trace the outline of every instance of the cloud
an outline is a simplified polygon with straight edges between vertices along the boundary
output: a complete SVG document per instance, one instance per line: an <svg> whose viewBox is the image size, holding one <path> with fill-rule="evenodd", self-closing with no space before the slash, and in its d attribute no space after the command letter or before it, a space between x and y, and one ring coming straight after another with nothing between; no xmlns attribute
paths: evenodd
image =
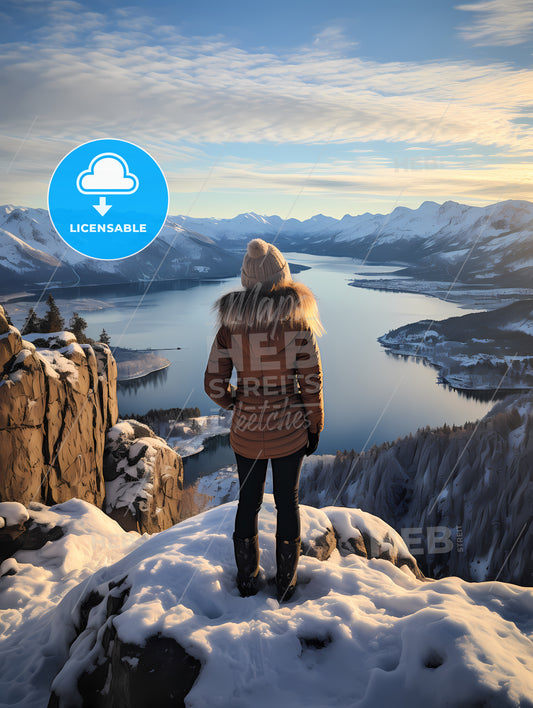
<svg viewBox="0 0 533 708"><path fill-rule="evenodd" d="M5 47L0 55L3 95L11 97L3 106L0 130L16 136L27 117L39 106L38 128L43 136L68 135L78 143L103 128L111 138L137 131L147 140L196 143L261 142L318 143L380 140L414 142L473 142L515 147L532 138L529 127L513 123L533 96L533 71L517 70L504 64L481 65L466 61L417 64L413 62L377 62L355 57L320 56L296 52L284 57L266 53L244 51L213 38L180 38L176 46L142 43L128 33L98 32L91 34L89 46L66 46L53 49L46 44Z"/></svg>
<svg viewBox="0 0 533 708"><path fill-rule="evenodd" d="M121 156L109 153L97 155L91 162L88 170L79 174L77 180L77 189L84 194L132 194L138 189L139 181L136 175L130 173L127 163Z"/></svg>
<svg viewBox="0 0 533 708"><path fill-rule="evenodd" d="M459 32L463 39L471 42L477 46L511 46L520 44L530 39L533 33L533 0L488 0L471 4L460 5L455 8L463 11L474 12L478 14L473 23L459 28Z"/></svg>
<svg viewBox="0 0 533 708"><path fill-rule="evenodd" d="M313 42L313 48L319 52L339 53L345 50L356 48L358 42L347 39L344 28L333 25L327 27L315 35Z"/></svg>
<svg viewBox="0 0 533 708"><path fill-rule="evenodd" d="M481 202L488 203L510 198L533 200L533 185L530 179L530 162L507 164L494 161L487 165L470 162L466 155L461 160L450 164L448 158L417 161L374 160L369 158L353 162L340 160L317 164L300 163L282 164L266 167L262 163L227 161L215 167L209 181L209 188L212 192L259 193L264 194L273 193L324 198L335 195L342 199L364 196L370 198L376 195L396 199L401 195L405 200L434 198L453 199L463 203ZM205 178L205 174L192 169L179 173L166 173L171 192L195 194Z"/></svg>
<svg viewBox="0 0 533 708"><path fill-rule="evenodd" d="M40 174L44 193L53 168L70 149L81 143L100 138L121 138L145 146L167 172L198 161L199 189L212 163L209 153L224 154L227 144L347 145L351 148L372 141L430 146L488 145L518 160L533 151L533 132L530 125L516 122L530 107L533 90L533 69L518 69L506 63L443 60L438 62L379 62L337 50L342 35L333 27L317 36L317 43L284 53L244 50L219 36L187 37L129 11L109 9L106 15L83 11L71 2L51 2L47 22L28 41L0 46L0 79L4 101L0 118L0 160L7 164L18 154L4 187L12 195L12 185L35 184ZM381 168L368 161L357 174L341 175L330 163L331 175L319 173L322 187L345 190L364 188L367 171L374 195L380 193L379 179L383 179L383 190L394 190L402 176L390 165ZM249 180L258 188L290 190L297 179L281 169L267 173L253 169ZM449 169L424 185L420 171L410 170L424 194L444 186L457 190ZM225 169L218 183L246 189L244 174ZM475 179L485 182L482 172L469 171L464 182L473 188ZM38 106L39 115L27 141L21 146ZM308 184L317 190L320 184L312 179ZM529 182L524 182L519 191L523 195Z"/></svg>

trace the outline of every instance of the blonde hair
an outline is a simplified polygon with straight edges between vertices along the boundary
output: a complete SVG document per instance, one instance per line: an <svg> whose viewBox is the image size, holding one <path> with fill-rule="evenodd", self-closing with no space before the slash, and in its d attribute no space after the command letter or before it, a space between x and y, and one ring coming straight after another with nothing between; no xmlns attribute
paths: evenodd
<svg viewBox="0 0 533 708"><path fill-rule="evenodd" d="M316 300L310 289L306 286L291 279L284 279L277 284L266 286L260 283L251 288L244 290L231 292L221 297L215 304L218 314L218 325L228 327L232 332L243 326L254 328L275 328L283 322L296 329L309 330L316 336L321 336L325 331L321 321Z"/></svg>

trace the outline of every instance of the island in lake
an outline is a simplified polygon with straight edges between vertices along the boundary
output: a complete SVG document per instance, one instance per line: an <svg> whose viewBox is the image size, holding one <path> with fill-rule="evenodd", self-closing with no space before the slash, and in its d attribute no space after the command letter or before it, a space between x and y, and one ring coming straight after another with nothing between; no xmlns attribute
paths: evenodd
<svg viewBox="0 0 533 708"><path fill-rule="evenodd" d="M155 352L159 350L138 350L117 347L112 348L113 354L117 363L117 383L131 381L145 377L169 367L171 363L167 358L163 357Z"/></svg>

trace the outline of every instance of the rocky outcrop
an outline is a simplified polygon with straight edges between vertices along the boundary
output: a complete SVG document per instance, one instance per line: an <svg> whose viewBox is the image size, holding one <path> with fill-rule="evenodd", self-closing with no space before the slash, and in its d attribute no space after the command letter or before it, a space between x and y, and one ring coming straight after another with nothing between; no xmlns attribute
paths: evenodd
<svg viewBox="0 0 533 708"><path fill-rule="evenodd" d="M53 504L77 497L100 506L104 499L103 455L106 429L116 422L118 414L116 391L116 364L108 346L101 343L79 345L74 334L63 332L46 335L29 335L23 339L16 328L9 325L0 306L0 500L17 501L27 505L33 500Z"/></svg>
<svg viewBox="0 0 533 708"><path fill-rule="evenodd" d="M39 517L39 512L43 506L34 502L27 510L22 504L15 502L0 502L0 577L14 574L16 570L16 563L4 562L12 557L18 550L37 550L41 548L49 541L55 541L63 536L64 532L61 526L42 522Z"/></svg>
<svg viewBox="0 0 533 708"><path fill-rule="evenodd" d="M183 485L183 466L181 457L145 425L132 420L115 425L118 419L118 408L116 391L117 365L109 347L104 343L79 344L72 333L32 334L22 337L16 328L9 325L0 306L0 501L19 502L26 505L36 501L52 505L75 497L102 507L127 530L153 533L167 528L180 520ZM18 531L11 528L10 534L15 537Z"/></svg>
<svg viewBox="0 0 533 708"><path fill-rule="evenodd" d="M90 642L91 648L90 652L95 661L77 677L77 689L80 695L79 705L83 708L116 708L121 705L130 708L144 708L150 705L166 708L185 705L184 700L200 672L201 663L187 653L183 647L171 638L155 635L148 637L141 645L125 641L119 635L114 624L129 594L128 577L107 583L85 595L79 607L77 633L86 642ZM73 702L72 689L60 674L50 697L48 708L69 708Z"/></svg>
<svg viewBox="0 0 533 708"><path fill-rule="evenodd" d="M72 706L110 708L125 706L135 708L185 706L185 699L204 671L204 663L191 641L181 642L177 635L180 623L170 626L163 621L155 627L151 613L159 614L164 606L170 614L190 605L195 612L183 615L182 625L190 621L215 627L233 608L232 594L240 621L250 613L250 608L241 606L234 580L235 569L230 530L233 524L235 501L187 520L146 541L120 563L101 569L82 587L68 618L72 626L69 632L70 650L52 683L48 708L68 708ZM309 590L310 577L304 569L308 560L317 573L323 572L312 563L318 561L326 568L338 565L341 556L357 555L372 558L389 549L388 561L398 566L407 565L410 584L426 578L413 570L417 564L393 529L379 519L359 510L338 508L314 509L302 506L302 557L300 561L299 592L313 597L322 591L326 597L330 589L325 585ZM274 575L276 514L273 495L266 495L261 517L261 563L267 577ZM320 621L315 628L303 631L298 637L303 652L323 648L332 641L327 632L323 635ZM135 436L146 432L144 425L126 421L118 423L110 432L116 451L128 450L127 427ZM350 548L349 539L358 533L360 527L368 541L368 554ZM156 593L143 596L144 574L158 583ZM265 596L273 591L268 584L253 601L265 607ZM145 618L148 634L138 623L136 612L148 609ZM379 569L387 575L392 570L387 562ZM272 614L273 606L266 606L266 614ZM116 431L122 431L120 443ZM288 603L286 613L295 604Z"/></svg>
<svg viewBox="0 0 533 708"><path fill-rule="evenodd" d="M353 554L369 559L380 559L388 561L400 568L404 568L411 572L417 579L431 582L432 578L426 578L419 568L416 560L409 551L405 542L397 532L381 519L367 512L357 509L338 507L326 507L321 509L329 518L333 526L336 540L336 546L343 557Z"/></svg>
<svg viewBox="0 0 533 708"><path fill-rule="evenodd" d="M429 583L421 582L404 563L399 569L386 559L363 558L360 553L349 553L351 539L367 536L370 556L379 550L401 558L406 553L396 533L381 520L360 510L338 508L316 509L302 505L302 541L309 547L334 524L339 544L326 561L304 555L299 559L296 592L289 602L279 604L273 597L273 587L267 582L255 596L241 598L235 582L236 570L231 535L237 502L213 508L150 537L123 533L135 542L117 554L120 541L108 518L102 530L97 509L83 510L80 502L49 511L65 520L66 538L55 542L45 560L69 566L69 555L79 555L68 535L75 532L80 545L101 547L101 565L36 622L46 638L57 627L51 639L35 649L36 632L26 631L25 640L8 643L0 654L0 671L8 671L17 685L18 706L38 680L35 705L46 705L49 696L49 708L143 706L249 706L273 704L283 706L494 706L509 708L530 705L533 669L527 659L531 626L531 591L502 583L468 583L454 576ZM260 516L260 565L267 579L275 575L276 509L272 495L268 495ZM43 574L39 565L3 581L16 588ZM31 671L26 656L33 651ZM92 528L96 539L83 529Z"/></svg>
<svg viewBox="0 0 533 708"><path fill-rule="evenodd" d="M107 431L104 464L104 473L106 488L105 511L126 530L153 533L167 528L178 522L181 517L181 503L183 487L183 465L181 457L147 426L134 420L128 420L119 422Z"/></svg>

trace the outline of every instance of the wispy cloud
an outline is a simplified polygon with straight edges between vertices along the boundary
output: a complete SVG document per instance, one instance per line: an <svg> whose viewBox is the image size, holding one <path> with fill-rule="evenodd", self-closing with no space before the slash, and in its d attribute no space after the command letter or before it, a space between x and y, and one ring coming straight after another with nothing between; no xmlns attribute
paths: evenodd
<svg viewBox="0 0 533 708"><path fill-rule="evenodd" d="M477 13L472 24L459 27L460 36L478 46L510 46L520 44L530 39L533 34L533 0L488 0L487 1L461 5L455 8L459 10Z"/></svg>
<svg viewBox="0 0 533 708"><path fill-rule="evenodd" d="M5 46L0 54L3 96L10 96L3 106L0 130L17 135L22 123L38 104L42 135L69 135L76 140L101 132L111 134L130 133L135 124L147 139L199 142L288 142L292 143L349 142L377 140L419 142L472 142L519 147L526 141L532 146L530 127L513 122L529 104L533 89L533 70L516 70L504 64L480 65L470 62L382 63L356 57L318 56L302 51L285 56L241 50L217 38L176 37L172 43L162 43L144 33L111 30L101 26L101 18L90 15L85 31L87 36L82 44L51 44L43 39L27 45ZM62 9L62 22L68 22L66 10Z"/></svg>
<svg viewBox="0 0 533 708"><path fill-rule="evenodd" d="M335 194L341 198L379 195L395 199L400 192L405 199L411 198L421 200L439 196L468 203L479 202L487 203L513 197L533 200L533 188L529 178L530 162L509 165L496 162L485 165L468 164L468 160L453 161L448 158L437 158L426 161L367 160L363 162L331 161L315 166L311 175L309 164L301 163L282 164L267 167L259 163L226 160L218 164L212 176L210 188L215 191L236 190L240 192L257 190L297 194L303 187L306 194L324 197ZM192 168L183 172L166 174L172 191L181 193L194 192L203 175Z"/></svg>
<svg viewBox="0 0 533 708"><path fill-rule="evenodd" d="M330 54L340 53L346 50L354 49L359 42L347 39L343 28L336 25L332 25L325 28L316 35L313 41L313 47L320 52L326 52Z"/></svg>
<svg viewBox="0 0 533 708"><path fill-rule="evenodd" d="M501 63L484 64L466 61L416 62L380 62L353 56L351 51L342 51L342 31L332 26L317 36L314 44L283 54L261 51L247 51L219 36L187 37L131 10L109 10L108 14L89 12L72 0L55 0L42 6L47 18L29 43L3 45L0 49L0 77L3 102L0 120L0 173L19 149L9 177L9 187L26 179L36 190L40 173L45 191L51 168L75 145L98 137L118 137L140 143L167 167L199 158L204 145L241 143L324 144L379 141L411 143L414 149L426 149L430 145L492 145L514 156L533 152L533 127L515 121L529 108L533 91L533 71ZM342 174L336 165L327 164L332 176L315 169L309 189L374 190L398 188L399 173L379 155L364 164L364 179L354 173ZM303 173L283 171L223 167L218 183L246 189L246 183L262 188L292 189ZM450 170L431 170L415 175L414 187L425 194L447 185L455 195L459 184L488 183L473 170L453 176ZM27 143L19 148L38 107L38 116ZM183 181L175 177L176 190Z"/></svg>

